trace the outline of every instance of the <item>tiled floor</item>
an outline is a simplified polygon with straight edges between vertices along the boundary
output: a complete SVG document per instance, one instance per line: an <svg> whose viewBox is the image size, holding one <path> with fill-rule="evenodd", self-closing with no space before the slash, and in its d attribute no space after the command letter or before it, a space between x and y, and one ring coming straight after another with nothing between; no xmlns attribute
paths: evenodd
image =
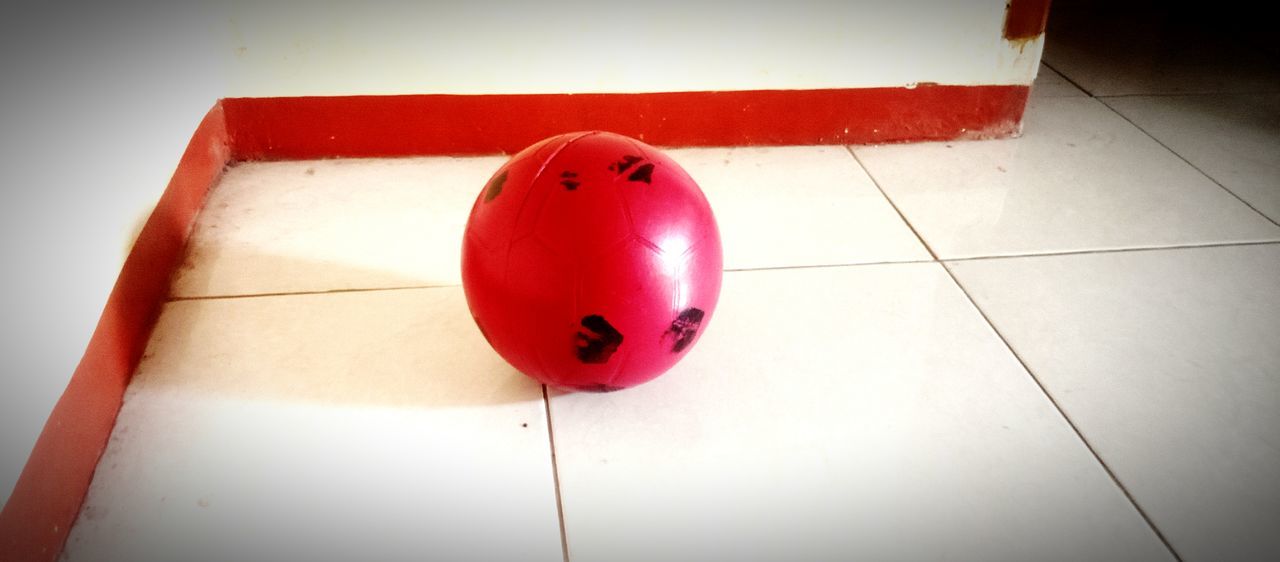
<svg viewBox="0 0 1280 562"><path fill-rule="evenodd" d="M332 160L246 163L233 168L209 197L191 238L188 259L174 280L173 294L180 297L265 294L368 288L451 285L460 283L459 265L463 226L475 196L470 186L483 185L505 157L480 158L414 158L371 161Z"/></svg>
<svg viewBox="0 0 1280 562"><path fill-rule="evenodd" d="M949 265L957 279L1087 439L1185 560L1235 560L1276 558L1280 551L1280 486L1275 482L1280 466L1280 244L1269 244L965 261Z"/></svg>
<svg viewBox="0 0 1280 562"><path fill-rule="evenodd" d="M515 372L491 352L469 318L457 279L461 226L471 201L501 158L318 161L245 164L230 171L200 218L190 254L130 391L66 552L67 560L212 559L395 559L665 560L679 559L1280 560L1280 161L1280 87L1259 95L1167 93L1236 91L1240 80L1192 65L1159 80L1107 78L1138 63L1099 56L1051 38L1021 139L868 147L804 147L670 150L704 187L721 224L727 271L718 312L703 339L673 371L646 385L610 394L567 394L544 388ZM1249 89L1271 88L1269 77L1249 75Z"/></svg>
<svg viewBox="0 0 1280 562"><path fill-rule="evenodd" d="M1031 94L1037 98L1062 97L1080 97L1089 95L1073 84L1060 74L1047 66L1041 63Z"/></svg>
<svg viewBox="0 0 1280 562"><path fill-rule="evenodd" d="M1023 138L979 143L931 143L858 147L854 151L859 160L940 259L1113 249L1195 245L1278 240L1276 225L1095 98L1084 97L1031 99L1024 122Z"/></svg>
<svg viewBox="0 0 1280 562"><path fill-rule="evenodd" d="M1097 96L1186 94L1195 93L1265 93L1280 90L1280 74L1276 70L1275 51L1260 47L1258 43L1275 44L1249 36L1255 32L1264 37L1270 36L1269 19L1256 12L1215 9L1201 4L1114 0L1055 0L1052 4L1043 59L1053 69L1065 75L1090 94Z"/></svg>
<svg viewBox="0 0 1280 562"><path fill-rule="evenodd" d="M440 288L176 301L166 307L118 416L115 429L65 553L68 560L364 560L422 559L424 552L448 560L562 560L562 553L542 388L493 355L471 321L459 286Z"/></svg>

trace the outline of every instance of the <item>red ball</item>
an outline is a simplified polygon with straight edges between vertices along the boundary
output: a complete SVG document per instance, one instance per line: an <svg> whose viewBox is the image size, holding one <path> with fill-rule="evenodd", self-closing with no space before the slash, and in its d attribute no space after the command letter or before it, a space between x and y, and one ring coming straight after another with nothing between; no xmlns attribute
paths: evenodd
<svg viewBox="0 0 1280 562"><path fill-rule="evenodd" d="M650 380L669 370L694 345L711 318L721 287L722 253L718 230L709 204L696 183L675 161L651 146L618 134L597 131L569 133L544 140L518 153L495 173L476 199L465 230L462 257L463 286L473 318L492 347L516 369L546 384L582 390L605 391L630 387Z"/></svg>

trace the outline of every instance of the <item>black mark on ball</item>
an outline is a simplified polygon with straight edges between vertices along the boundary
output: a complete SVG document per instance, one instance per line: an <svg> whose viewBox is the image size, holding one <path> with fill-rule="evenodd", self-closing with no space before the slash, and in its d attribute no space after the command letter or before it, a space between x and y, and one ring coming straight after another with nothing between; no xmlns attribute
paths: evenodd
<svg viewBox="0 0 1280 562"><path fill-rule="evenodd" d="M578 331L575 340L577 348L577 356L581 362L596 364L606 363L623 341L623 335L619 332L600 315L589 315L582 318L581 324L584 329Z"/></svg>
<svg viewBox="0 0 1280 562"><path fill-rule="evenodd" d="M650 163L646 163L637 168L628 178L629 181L642 181L647 184L651 184L651 178L654 168L654 164Z"/></svg>
<svg viewBox="0 0 1280 562"><path fill-rule="evenodd" d="M644 159L641 156L627 155L620 160L610 165L609 170L614 171L620 175L632 166Z"/></svg>
<svg viewBox="0 0 1280 562"><path fill-rule="evenodd" d="M674 339L671 349L671 353L679 353L688 347L693 341L705 315L704 311L691 307L680 313L663 336L664 341L668 338Z"/></svg>
<svg viewBox="0 0 1280 562"><path fill-rule="evenodd" d="M576 180L578 174L570 171L566 171L561 174L562 179L560 183L568 190L573 191L580 185L580 182Z"/></svg>
<svg viewBox="0 0 1280 562"><path fill-rule="evenodd" d="M504 184L507 179L507 171L504 170L503 172L491 179L486 188L485 193L485 201L488 202L497 197L501 192Z"/></svg>

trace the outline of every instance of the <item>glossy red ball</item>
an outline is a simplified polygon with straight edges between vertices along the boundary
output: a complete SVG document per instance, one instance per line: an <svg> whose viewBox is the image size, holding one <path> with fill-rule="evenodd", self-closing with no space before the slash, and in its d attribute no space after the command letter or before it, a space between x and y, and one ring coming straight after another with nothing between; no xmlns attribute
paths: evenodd
<svg viewBox="0 0 1280 562"><path fill-rule="evenodd" d="M514 368L548 385L585 390L614 390L644 383L667 371L689 352L709 323L719 295L722 273L722 252L717 226L710 206L697 184L676 162L658 150L630 137L598 131L564 134L541 141L514 156L494 174L477 198L466 226L462 256L463 284L470 312L491 346Z"/></svg>

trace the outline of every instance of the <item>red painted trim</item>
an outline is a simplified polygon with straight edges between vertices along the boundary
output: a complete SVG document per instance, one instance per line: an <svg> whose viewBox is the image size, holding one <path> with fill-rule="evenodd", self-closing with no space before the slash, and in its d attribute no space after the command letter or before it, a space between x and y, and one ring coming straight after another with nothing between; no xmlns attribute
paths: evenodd
<svg viewBox="0 0 1280 562"><path fill-rule="evenodd" d="M231 155L222 108L216 104L198 126L165 192L144 227L124 265L82 359L46 423L10 497L0 514L0 561L51 561L57 558L79 511L98 461L106 445L128 383L148 341L152 327L167 296L171 274L180 263L191 226L208 190L217 182Z"/></svg>
<svg viewBox="0 0 1280 562"><path fill-rule="evenodd" d="M1039 36L1045 32L1049 10L1050 0L1008 0L1003 33L1005 39L1012 41L1028 40Z"/></svg>
<svg viewBox="0 0 1280 562"><path fill-rule="evenodd" d="M923 84L915 88L894 88L657 93L636 94L436 95L264 98L234 98L223 100L237 159L255 160L455 154L513 153L545 137L576 130L606 130L634 137L659 146L819 144L850 144L1002 137L1017 133L1029 89L1025 86L944 86Z"/></svg>

